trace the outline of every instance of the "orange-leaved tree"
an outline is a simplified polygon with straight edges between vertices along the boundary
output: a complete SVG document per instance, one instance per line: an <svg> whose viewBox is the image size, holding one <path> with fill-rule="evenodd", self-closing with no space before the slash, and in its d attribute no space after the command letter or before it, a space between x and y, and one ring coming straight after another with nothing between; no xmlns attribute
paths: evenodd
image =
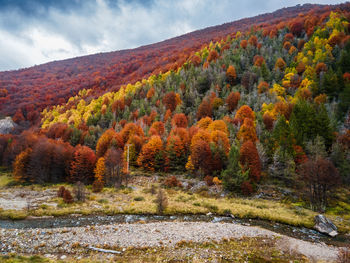
<svg viewBox="0 0 350 263"><path fill-rule="evenodd" d="M258 139L256 134L256 130L254 124L254 123L251 119L247 118L245 118L243 122L243 126L242 124L239 131L237 134L237 138L242 141L244 142L249 141L256 142Z"/></svg>
<svg viewBox="0 0 350 263"><path fill-rule="evenodd" d="M212 122L208 125L207 131L211 133L211 132L215 131L219 131L223 132L228 135L229 133L226 123L222 120L216 120Z"/></svg>
<svg viewBox="0 0 350 263"><path fill-rule="evenodd" d="M228 112L233 112L236 108L238 104L238 102L240 99L240 93L238 92L231 92L228 96L226 100L228 110L230 111Z"/></svg>
<svg viewBox="0 0 350 263"><path fill-rule="evenodd" d="M212 108L209 100L207 99L203 99L202 103L199 105L197 113L197 119L199 120L205 117L211 117L212 115Z"/></svg>
<svg viewBox="0 0 350 263"><path fill-rule="evenodd" d="M237 77L236 70L234 66L230 65L227 70L226 73L226 77L228 82L232 85L233 85Z"/></svg>
<svg viewBox="0 0 350 263"><path fill-rule="evenodd" d="M97 157L103 157L111 145L115 145L114 146L119 148L123 148L124 144L122 136L112 129L108 129L103 133L97 142L96 149L96 153Z"/></svg>
<svg viewBox="0 0 350 263"><path fill-rule="evenodd" d="M162 136L164 134L165 130L165 128L164 123L160 121L157 121L153 123L149 131L149 133L151 136L155 135Z"/></svg>
<svg viewBox="0 0 350 263"><path fill-rule="evenodd" d="M179 170L184 170L184 168L186 161L187 157L187 153L183 142L179 136L175 135L170 135L167 140L167 143L165 151L166 153L166 161L165 166L168 170L172 171Z"/></svg>
<svg viewBox="0 0 350 263"><path fill-rule="evenodd" d="M96 160L96 156L93 150L92 151L89 147L78 145L75 149L73 160L71 164L70 174L69 179L70 182L78 182L78 181L82 182L86 184L92 183L92 182L94 178L94 171Z"/></svg>
<svg viewBox="0 0 350 263"><path fill-rule="evenodd" d="M105 159L104 157L100 157L97 161L96 164L96 166L94 170L95 177L94 175L95 181L101 182L100 183L104 184L105 178L105 174L106 170L105 165Z"/></svg>
<svg viewBox="0 0 350 263"><path fill-rule="evenodd" d="M121 131L120 133L124 143L126 143L132 136L136 135L142 138L144 137L144 133L142 128L139 126L133 123L127 123Z"/></svg>
<svg viewBox="0 0 350 263"><path fill-rule="evenodd" d="M142 146L141 152L137 160L138 165L149 171L154 171L161 168L160 165L162 160L160 160L162 154L163 148L163 143L160 137L158 136L152 136L147 143Z"/></svg>
<svg viewBox="0 0 350 263"><path fill-rule="evenodd" d="M241 147L240 150L240 162L242 166L246 169L249 169L249 177L251 181L257 182L260 180L261 174L261 163L258 152L254 143L253 142L248 140L248 141L244 142Z"/></svg>
<svg viewBox="0 0 350 263"><path fill-rule="evenodd" d="M27 172L30 159L30 155L32 151L32 149L31 148L27 148L27 149L23 151L18 155L17 155L13 165L14 173L13 171L15 181L20 182L27 182L29 179Z"/></svg>
<svg viewBox="0 0 350 263"><path fill-rule="evenodd" d="M188 121L186 115L182 113L178 113L180 114L175 114L173 117L171 123L173 128L174 127L183 128L187 128L188 124Z"/></svg>
<svg viewBox="0 0 350 263"><path fill-rule="evenodd" d="M279 71L283 71L286 66L286 65L285 61L281 58L278 58L275 64L275 68L281 70Z"/></svg>
<svg viewBox="0 0 350 263"><path fill-rule="evenodd" d="M241 124L242 124L245 118L251 119L253 122L255 119L255 114L253 110L247 105L244 105L240 107L236 113L235 117L235 121Z"/></svg>

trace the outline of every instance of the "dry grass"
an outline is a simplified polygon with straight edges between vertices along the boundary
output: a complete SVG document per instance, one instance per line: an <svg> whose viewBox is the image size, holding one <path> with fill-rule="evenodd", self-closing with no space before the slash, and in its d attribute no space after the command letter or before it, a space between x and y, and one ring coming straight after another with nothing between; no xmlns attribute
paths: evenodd
<svg viewBox="0 0 350 263"><path fill-rule="evenodd" d="M9 173L1 172L0 175L0 188L6 187L9 183L13 181Z"/></svg>
<svg viewBox="0 0 350 263"><path fill-rule="evenodd" d="M297 207L292 204L283 203L278 201L260 199L238 198L218 198L189 193L179 189L165 189L168 199L168 206L163 213L168 215L179 214L204 214L211 212L220 215L225 215L230 213L239 218L255 218L277 222L297 226L313 227L313 217L318 213L305 208ZM156 195L151 193L151 187L139 186L134 190L128 188L122 189L106 188L100 193L90 193L85 202L81 203L65 204L61 198L54 198L48 202L57 204L56 208L51 206L43 205L34 210L17 212L9 210L5 211L0 209L0 218L21 219L28 215L39 216L61 216L73 214L81 214L85 215L94 214L106 214L110 215L121 214L157 214ZM346 209L342 216L331 210L326 215L330 217L339 228L340 232L350 232L350 214ZM63 184L47 186L33 185L24 187L33 190L54 189L56 190ZM0 182L6 185L11 178L0 176ZM70 185L63 185L70 189ZM349 205L343 202L343 206ZM159 188L158 183L155 188Z"/></svg>

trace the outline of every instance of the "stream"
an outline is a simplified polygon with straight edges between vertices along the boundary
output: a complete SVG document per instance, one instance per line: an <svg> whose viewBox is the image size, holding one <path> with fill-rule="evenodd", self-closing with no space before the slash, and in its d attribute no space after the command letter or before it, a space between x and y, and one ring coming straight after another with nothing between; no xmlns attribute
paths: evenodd
<svg viewBox="0 0 350 263"><path fill-rule="evenodd" d="M49 228L70 227L80 227L94 225L103 225L125 223L135 223L141 221L148 223L153 222L170 222L174 221L189 222L222 222L246 225L247 226L258 226L280 234L307 241L314 242L323 242L329 245L340 246L345 246L350 244L350 237L345 235L340 234L333 238L329 237L314 230L303 227L297 227L269 221L257 219L243 219L233 218L229 216L203 215L131 215L121 214L112 216L104 215L90 215L86 216L82 215L62 217L28 219L20 220L0 220L0 228L11 229Z"/></svg>

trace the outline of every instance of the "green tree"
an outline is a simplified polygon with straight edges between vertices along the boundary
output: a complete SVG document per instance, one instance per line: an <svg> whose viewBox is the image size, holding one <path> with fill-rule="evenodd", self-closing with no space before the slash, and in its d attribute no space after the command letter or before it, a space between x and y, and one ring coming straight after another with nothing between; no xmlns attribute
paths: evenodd
<svg viewBox="0 0 350 263"><path fill-rule="evenodd" d="M290 122L291 130L293 135L296 140L297 144L303 146L307 140L313 140L318 134L324 139L326 147L330 147L334 138L333 129L330 124L330 120L326 109L324 105L318 106L303 100L301 100L294 106L293 111L290 118Z"/></svg>
<svg viewBox="0 0 350 263"><path fill-rule="evenodd" d="M290 155L292 155L294 151L293 148L293 139L291 129L284 116L285 115L281 115L278 119L274 128L273 133L273 138L276 144L280 147L282 152L287 153Z"/></svg>
<svg viewBox="0 0 350 263"><path fill-rule="evenodd" d="M243 182L248 181L249 175L249 169L244 172L241 167L240 165L239 158L240 147L237 142L236 142L232 144L232 145L229 153L227 169L223 170L221 174L224 188L225 189L232 192L241 192L241 186Z"/></svg>

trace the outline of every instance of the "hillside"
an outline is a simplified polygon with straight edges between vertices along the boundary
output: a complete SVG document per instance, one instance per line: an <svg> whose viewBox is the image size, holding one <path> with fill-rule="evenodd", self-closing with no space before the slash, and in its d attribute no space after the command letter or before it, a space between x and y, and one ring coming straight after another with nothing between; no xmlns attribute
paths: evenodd
<svg viewBox="0 0 350 263"><path fill-rule="evenodd" d="M15 71L0 72L0 115L5 115L15 116L15 120L18 124L25 119L34 124L41 118L39 114L44 108L63 103L67 101L69 97L77 95L82 89L92 89L88 96L94 98L108 91L117 91L121 85L138 81L148 77L153 74L179 68L196 51L211 41L218 41L230 34L240 31L250 30L252 24L258 28L264 28L268 30L275 27L280 28L288 21L300 18L301 13L309 13L314 16L323 16L331 9L346 8L345 5L334 6L304 5L279 10L275 12L220 25L197 31L158 43L133 49L92 55L54 62Z"/></svg>
<svg viewBox="0 0 350 263"><path fill-rule="evenodd" d="M0 237L6 240L0 248L0 252L9 253L13 251L27 255L52 255L53 259L87 258L93 261L107 259L99 252L116 253L115 261L125 256L130 259L143 258L147 261L156 262L168 258L193 260L205 250L205 258L216 251L231 261L236 258L243 262L261 262L298 260L305 262L316 260L349 262L350 198L350 2L336 6L298 6L198 31L166 41L136 49L95 55L56 62L18 71L0 73L2 83L16 83L18 88L6 86L3 98L3 113L14 113L15 124L5 126L7 134L0 134ZM315 226L322 213L335 224L326 230ZM23 256L7 255L0 258L6 260L26 260ZM269 229L261 238L253 224ZM31 89L35 81L47 89ZM187 235L181 231L183 225L188 227ZM203 225L199 239L198 225ZM17 222L3 219L25 219ZM183 258L177 251L186 251ZM157 250L162 254L154 260ZM241 229L250 235L242 236Z"/></svg>
<svg viewBox="0 0 350 263"><path fill-rule="evenodd" d="M1 161L6 166L13 164L16 180L24 182L81 182L103 186L123 183L127 174L126 165L128 159L130 166L152 172L187 172L205 179L209 184L222 182L226 190L246 194L250 194L256 190L260 182L267 179L290 187L299 185L299 179L306 175L313 185L312 177L320 172L312 170L323 166L328 172L322 175L326 181L316 182L326 190L342 183L349 184L349 134L350 79L349 4L333 7L337 12L329 11L330 7L314 8L308 13L298 13L297 18L287 19L268 27L251 26L248 31L231 33L217 42L213 42L194 53L183 65L174 70L152 75L133 84L124 85L117 91L110 90L97 98L95 89L83 89L65 104L55 106L42 112L41 130L35 131L26 131L17 136L1 135ZM325 207L327 202L326 194L312 193L318 195L310 201L319 208ZM288 10L303 10L312 6L279 10L277 14L288 14ZM254 20L271 18L271 13ZM175 176L169 183L177 185ZM248 20L241 20L240 24L245 25ZM211 28L205 32L218 30ZM149 50L151 46L143 48Z"/></svg>

